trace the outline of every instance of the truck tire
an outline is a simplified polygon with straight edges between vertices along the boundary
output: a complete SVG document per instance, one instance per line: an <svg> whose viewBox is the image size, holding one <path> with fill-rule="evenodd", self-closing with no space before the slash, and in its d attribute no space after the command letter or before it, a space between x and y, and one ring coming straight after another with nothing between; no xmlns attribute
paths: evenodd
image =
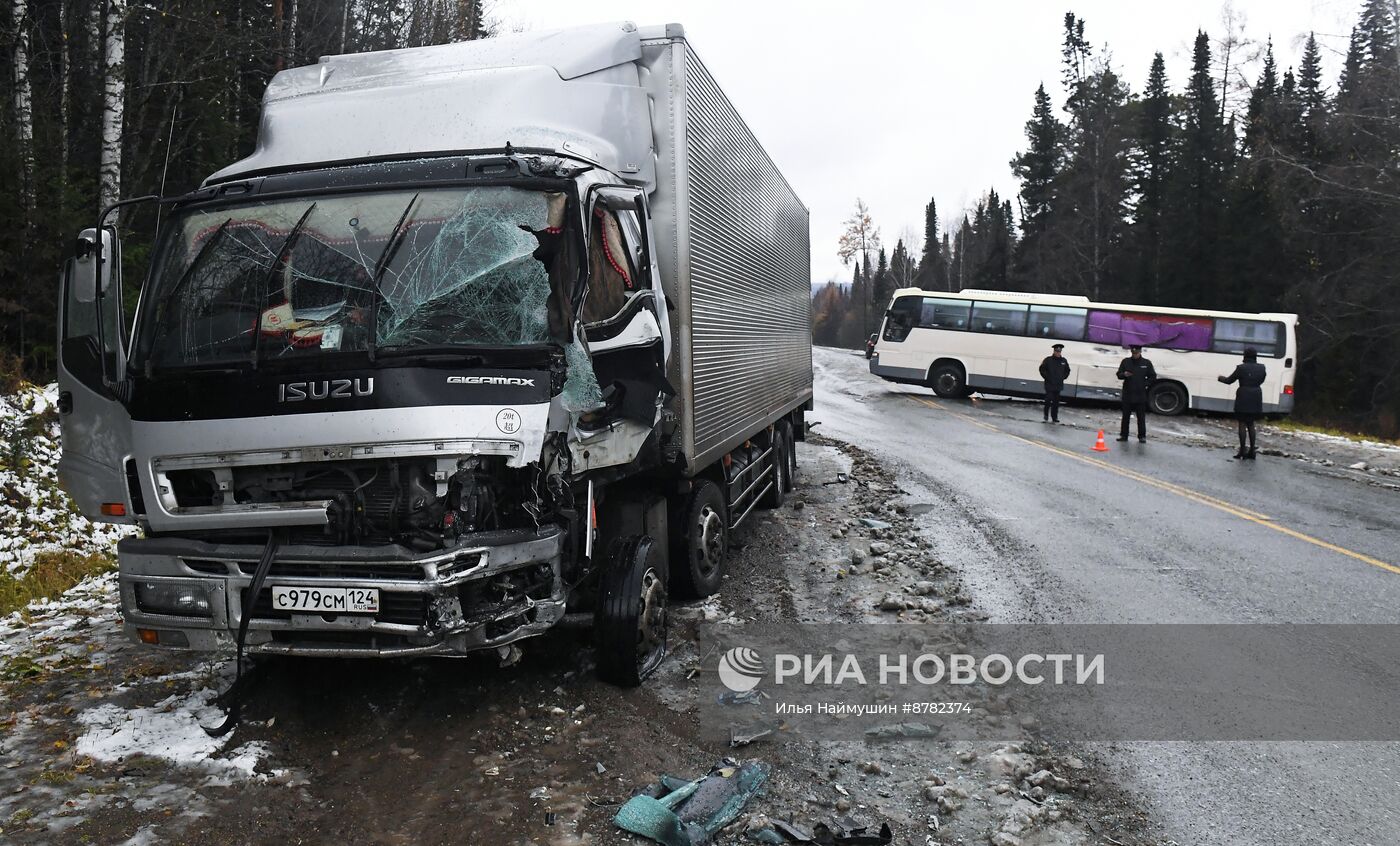
<svg viewBox="0 0 1400 846"><path fill-rule="evenodd" d="M1181 414L1186 410L1188 403L1186 392L1181 386L1173 383L1159 383L1154 385L1149 394L1148 401L1149 407L1153 413L1165 416L1173 416Z"/></svg>
<svg viewBox="0 0 1400 846"><path fill-rule="evenodd" d="M785 493L791 493L795 488L795 481L797 473L797 455L796 442L793 436L793 428L787 421L783 421L778 424L778 430L784 435L787 446L787 468Z"/></svg>
<svg viewBox="0 0 1400 846"><path fill-rule="evenodd" d="M771 464L773 476L773 485L761 499L759 505L765 509L776 509L782 507L786 491L792 487L788 476L789 462L788 455L792 449L783 432L775 428L773 440L773 453L771 457Z"/></svg>
<svg viewBox="0 0 1400 846"><path fill-rule="evenodd" d="M620 539L613 544L605 571L602 575L594 628L598 674L604 681L623 687L636 687L659 666L666 654L667 622L667 597L665 575L660 566L653 538L644 535Z"/></svg>
<svg viewBox="0 0 1400 846"><path fill-rule="evenodd" d="M721 489L711 480L700 480L686 502L673 533L670 584L674 595L689 599L708 597L719 589L727 557L728 527L727 507Z"/></svg>
<svg viewBox="0 0 1400 846"><path fill-rule="evenodd" d="M930 371L928 386L934 391L937 396L944 398L961 398L968 395L965 374L960 366L950 363L945 363L935 367Z"/></svg>

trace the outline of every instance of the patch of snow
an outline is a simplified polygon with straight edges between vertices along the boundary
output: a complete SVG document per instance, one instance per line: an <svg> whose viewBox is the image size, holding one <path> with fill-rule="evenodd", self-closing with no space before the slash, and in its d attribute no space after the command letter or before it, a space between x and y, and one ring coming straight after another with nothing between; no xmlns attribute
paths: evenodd
<svg viewBox="0 0 1400 846"><path fill-rule="evenodd" d="M1379 452L1400 455L1400 446L1392 444L1332 434L1294 430L1286 432L1288 436L1305 440L1364 448Z"/></svg>
<svg viewBox="0 0 1400 846"><path fill-rule="evenodd" d="M78 513L70 498L58 487L57 474L61 446L58 421L48 413L57 403L57 385L44 387L28 386L13 394L0 397L0 569L21 576L38 553L53 550L70 550L80 554L110 553L115 542L135 530L130 526L91 522Z"/></svg>
<svg viewBox="0 0 1400 846"><path fill-rule="evenodd" d="M37 645L53 645L62 643L81 631L94 618L106 616L114 624L117 620L117 573L111 572L87 578L57 598L32 602L28 608L30 618L28 622L17 612L0 619L0 656L19 653ZM99 656L88 649L90 639L81 637L76 640L83 654L96 660ZM60 646L54 654L66 651Z"/></svg>
<svg viewBox="0 0 1400 846"><path fill-rule="evenodd" d="M130 838L123 842L120 846L153 846L161 841L157 835L158 827L153 824L148 824L138 829Z"/></svg>
<svg viewBox="0 0 1400 846"><path fill-rule="evenodd" d="M214 703L216 691L201 689L189 694L172 696L152 706L127 708L108 703L83 711L76 719L85 730L74 745L75 753L106 762L117 762L132 756L142 755L162 759L178 766L201 770L226 783L265 778L254 770L268 751L265 743L254 741L220 754L232 736L210 737L201 726L218 724L224 714Z"/></svg>

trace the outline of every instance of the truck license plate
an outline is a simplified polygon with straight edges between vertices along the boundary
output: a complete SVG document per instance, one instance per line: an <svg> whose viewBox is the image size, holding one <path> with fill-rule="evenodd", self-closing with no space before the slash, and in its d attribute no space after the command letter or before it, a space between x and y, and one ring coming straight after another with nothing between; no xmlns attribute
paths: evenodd
<svg viewBox="0 0 1400 846"><path fill-rule="evenodd" d="M379 589L349 588L316 588L289 586L272 586L274 610L298 612L327 613L377 613L379 609Z"/></svg>

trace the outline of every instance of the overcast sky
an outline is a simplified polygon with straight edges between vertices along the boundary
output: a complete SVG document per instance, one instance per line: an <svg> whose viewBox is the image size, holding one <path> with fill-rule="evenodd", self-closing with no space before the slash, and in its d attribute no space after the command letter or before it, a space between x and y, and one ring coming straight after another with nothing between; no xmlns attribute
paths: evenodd
<svg viewBox="0 0 1400 846"><path fill-rule="evenodd" d="M811 211L813 281L850 278L834 251L856 197L865 199L889 249L903 235L917 253L922 241L924 205L934 196L946 229L990 187L1013 200L1017 186L1007 163L1022 147L1035 87L1042 82L1060 105L1060 49L1063 15L1069 10L1087 21L1086 34L1100 55L1107 43L1113 67L1137 93L1143 86L1154 50L1164 52L1171 89L1179 91L1188 72L1192 40L1200 27L1217 40L1225 35L1221 0L1113 0L964 2L872 0L856 3L683 0L496 0L493 10L507 28L540 29L628 19L641 25L682 22L692 45ZM1280 70L1297 65L1306 32L1316 30L1327 60L1330 88L1362 0L1235 0L1233 10L1246 38L1261 42L1272 35Z"/></svg>

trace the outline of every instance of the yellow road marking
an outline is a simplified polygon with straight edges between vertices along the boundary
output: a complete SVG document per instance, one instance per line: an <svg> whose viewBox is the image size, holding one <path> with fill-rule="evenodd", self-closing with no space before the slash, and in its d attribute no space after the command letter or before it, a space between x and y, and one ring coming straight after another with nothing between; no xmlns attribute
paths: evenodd
<svg viewBox="0 0 1400 846"><path fill-rule="evenodd" d="M1158 479L1091 457L1077 454L1042 441L1013 434L963 413L945 409L942 405L915 395L906 395L928 407L945 411L987 429L1003 433L1016 440L1117 474L1199 503L1324 549L1341 554L1393 573L1400 574L1400 567L1365 554L1348 549L1276 523L1267 516L1227 501L1191 489Z"/></svg>

